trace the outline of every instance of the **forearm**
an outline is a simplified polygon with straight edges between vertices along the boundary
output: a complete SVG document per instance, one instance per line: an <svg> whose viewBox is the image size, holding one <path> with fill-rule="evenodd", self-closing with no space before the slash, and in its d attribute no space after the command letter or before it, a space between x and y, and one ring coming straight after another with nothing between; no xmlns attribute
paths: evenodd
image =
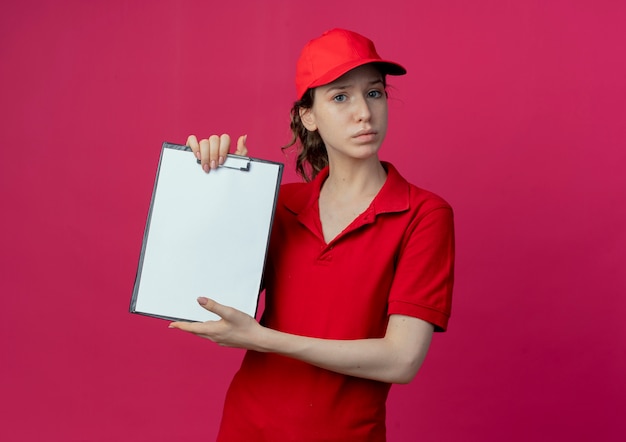
<svg viewBox="0 0 626 442"><path fill-rule="evenodd" d="M207 298L199 298L200 305L221 317L220 321L209 321L202 323L174 322L170 324L170 328L176 328L190 332L224 346L242 348L263 352L272 352L303 361L319 367L347 375L393 383L407 383L414 377L426 356L434 328L432 324L417 318L401 315L390 315L384 338L349 340L333 340L308 337L290 334L263 327L253 318L235 309L221 305Z"/></svg>
<svg viewBox="0 0 626 442"><path fill-rule="evenodd" d="M392 383L407 383L411 381L419 369L426 355L432 335L432 325L410 317L410 325L405 323L407 317L396 317L391 322L384 338L351 340L331 340L307 337L284 333L274 330L266 329L260 334L256 350L276 353L303 361L322 368L348 375Z"/></svg>

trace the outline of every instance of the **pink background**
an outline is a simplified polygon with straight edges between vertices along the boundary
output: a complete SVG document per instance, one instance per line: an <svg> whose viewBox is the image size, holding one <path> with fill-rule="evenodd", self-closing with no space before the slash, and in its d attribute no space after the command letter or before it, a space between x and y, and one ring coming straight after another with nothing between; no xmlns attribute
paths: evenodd
<svg viewBox="0 0 626 442"><path fill-rule="evenodd" d="M2 212L0 279L0 439L10 441L153 441L214 439L226 387L243 354L169 329L166 322L127 313L161 142L184 142L188 134L247 133L253 156L283 161L279 147L288 139L287 112L294 97L293 66L302 44L330 27L348 27L373 38L383 56L403 62L411 74L391 81L390 132L380 157L393 162L410 181L441 194L455 207L458 254L454 310L448 333L436 335L427 361L413 384L392 388L388 422L389 441L622 441L626 432L626 266L626 37L626 3L620 0L518 1L282 1L24 1L4 4L0 16L0 137L0 205ZM286 181L296 180L289 160Z"/></svg>

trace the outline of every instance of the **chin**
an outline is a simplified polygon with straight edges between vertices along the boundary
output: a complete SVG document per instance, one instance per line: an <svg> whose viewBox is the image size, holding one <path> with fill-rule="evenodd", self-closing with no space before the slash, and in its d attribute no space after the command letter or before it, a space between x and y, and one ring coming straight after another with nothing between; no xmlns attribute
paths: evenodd
<svg viewBox="0 0 626 442"><path fill-rule="evenodd" d="M365 148L361 148L355 151L350 152L350 153L353 158L363 160L368 159L372 157L377 157L377 156L379 149L378 147L367 147Z"/></svg>

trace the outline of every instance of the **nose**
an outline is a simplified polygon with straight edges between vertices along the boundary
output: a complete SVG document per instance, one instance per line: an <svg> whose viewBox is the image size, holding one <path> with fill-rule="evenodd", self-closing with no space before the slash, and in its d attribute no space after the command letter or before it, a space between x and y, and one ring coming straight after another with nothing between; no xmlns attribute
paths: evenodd
<svg viewBox="0 0 626 442"><path fill-rule="evenodd" d="M371 113L370 104L366 98L360 97L355 103L355 117L358 122L364 121L369 121L371 117Z"/></svg>

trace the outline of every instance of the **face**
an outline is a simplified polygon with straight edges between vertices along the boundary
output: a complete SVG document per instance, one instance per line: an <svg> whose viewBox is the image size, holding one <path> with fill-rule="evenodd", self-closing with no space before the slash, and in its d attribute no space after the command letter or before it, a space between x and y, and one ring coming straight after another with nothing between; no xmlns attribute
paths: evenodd
<svg viewBox="0 0 626 442"><path fill-rule="evenodd" d="M352 70L333 82L315 89L314 94L314 103L311 109L301 109L301 119L305 127L310 131L318 130L321 137L325 144L331 164L336 159L366 159L375 157L385 137L387 128L387 98L382 74L372 65L363 65Z"/></svg>

